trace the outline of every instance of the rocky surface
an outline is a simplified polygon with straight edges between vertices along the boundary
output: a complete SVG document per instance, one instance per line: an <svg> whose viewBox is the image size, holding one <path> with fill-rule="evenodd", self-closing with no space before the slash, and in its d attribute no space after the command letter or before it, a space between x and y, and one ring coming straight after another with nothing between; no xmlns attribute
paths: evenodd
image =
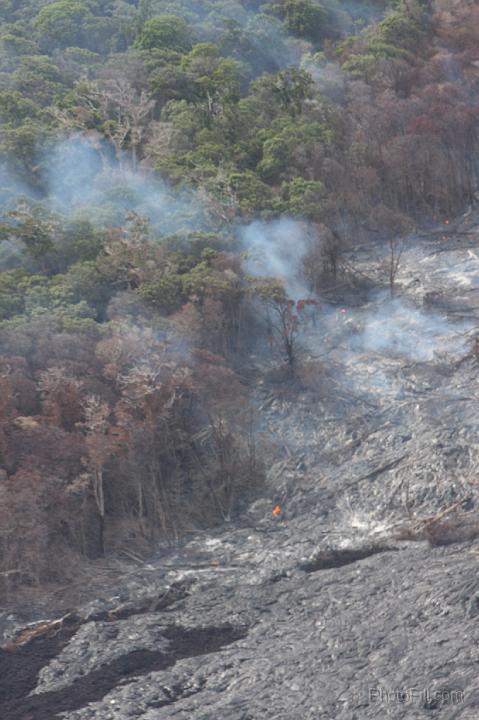
<svg viewBox="0 0 479 720"><path fill-rule="evenodd" d="M300 388L287 390L265 378L255 390L260 420L258 432L270 447L268 496L254 503L244 517L210 533L199 533L174 548L160 548L156 556L90 602L52 623L37 609L37 623L18 633L19 619L7 610L2 617L5 644L0 652L0 696L2 720L107 719L243 720L290 719L432 718L474 720L479 716L479 593L478 560L479 368L474 346L479 300L479 217L473 213L423 237L411 237L404 247L395 297L391 300L381 290L343 306L332 298L321 308L321 321L302 338L312 370ZM348 261L377 284L383 270L368 250ZM271 511L276 504L282 511L274 517Z"/></svg>

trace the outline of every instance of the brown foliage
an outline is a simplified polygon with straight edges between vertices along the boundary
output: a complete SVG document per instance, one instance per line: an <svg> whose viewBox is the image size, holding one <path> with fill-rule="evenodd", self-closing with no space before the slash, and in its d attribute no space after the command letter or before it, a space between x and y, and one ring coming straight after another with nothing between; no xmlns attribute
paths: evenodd
<svg viewBox="0 0 479 720"><path fill-rule="evenodd" d="M183 529L217 521L230 515L261 480L261 464L256 460L246 393L233 370L227 367L222 356L200 349L187 354L176 342L167 344L151 327L133 326L120 322L110 324L110 332L94 344L88 339L89 364L81 360L81 375L74 375L65 359L75 354L76 342L65 335L57 346L52 333L54 355L65 361L55 366L44 358L45 366L30 377L27 363L17 357L0 357L0 492L1 496L0 541L4 552L0 561L0 578L4 579L3 589L10 591L17 581L35 583L62 576L62 557L96 557L127 542L148 542L160 536L178 536ZM204 328L216 315L215 299L206 297L202 306ZM41 357L36 351L35 368Z"/></svg>

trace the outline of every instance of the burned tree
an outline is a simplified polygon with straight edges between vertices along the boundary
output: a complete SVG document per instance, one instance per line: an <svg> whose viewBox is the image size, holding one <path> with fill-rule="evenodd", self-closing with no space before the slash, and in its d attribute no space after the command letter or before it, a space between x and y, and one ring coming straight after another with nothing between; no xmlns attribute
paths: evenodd
<svg viewBox="0 0 479 720"><path fill-rule="evenodd" d="M389 243L388 279L390 293L391 299L394 295L395 291L395 282L399 269L404 246L403 242L397 238L390 238Z"/></svg>
<svg viewBox="0 0 479 720"><path fill-rule="evenodd" d="M278 350L285 359L291 374L293 374L300 350L299 339L301 321L306 308L316 304L314 300L308 299L292 300L288 295L283 285L274 280L264 280L255 284L252 289L253 295L260 303L264 311L269 343L272 350Z"/></svg>
<svg viewBox="0 0 479 720"><path fill-rule="evenodd" d="M324 288L336 284L339 270L342 247L342 242L338 233L323 224L313 225L313 232L308 239L308 249L301 261L301 271L307 282L308 288L311 293L318 293Z"/></svg>
<svg viewBox="0 0 479 720"><path fill-rule="evenodd" d="M115 439L108 434L110 409L107 403L103 402L96 396L88 396L84 402L84 413L85 419L83 425L86 432L86 445L88 453L86 463L90 477L99 523L99 535L98 542L100 555L104 555L105 505L104 478L104 467L115 451L116 447Z"/></svg>
<svg viewBox="0 0 479 720"><path fill-rule="evenodd" d="M385 258L381 262L381 272L387 272L387 280L391 297L394 297L395 286L395 282L399 269L404 249L404 238L413 230L414 226L411 219L398 212L394 212L382 205L378 205L370 214L370 225L369 230L378 234L388 245L389 250Z"/></svg>
<svg viewBox="0 0 479 720"><path fill-rule="evenodd" d="M120 76L113 76L97 81L80 80L75 87L75 96L76 104L66 110L62 109L55 109L55 116L59 124L68 131L75 130L85 131L89 129L96 118L101 118L103 135L112 143L120 169L126 156L133 170L137 168L139 151L145 139L148 122L151 118L155 102L144 89L139 90L130 83L128 79Z"/></svg>

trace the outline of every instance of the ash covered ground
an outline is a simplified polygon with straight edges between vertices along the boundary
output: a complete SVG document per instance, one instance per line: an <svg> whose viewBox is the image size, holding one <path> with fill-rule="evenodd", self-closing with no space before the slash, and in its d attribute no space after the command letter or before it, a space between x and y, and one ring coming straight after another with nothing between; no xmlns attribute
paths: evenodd
<svg viewBox="0 0 479 720"><path fill-rule="evenodd" d="M174 548L159 548L154 558L101 588L92 585L77 608L39 606L34 620L46 622L19 630L28 618L5 607L1 620L5 643L0 654L0 698L3 720L167 719L196 720L295 720L383 718L431 718L471 720L479 717L478 641L479 593L478 565L479 365L474 346L479 314L479 215L473 214L405 241L393 299L386 290L348 292L348 302L332 299L324 304L318 323L301 338L312 371L299 389L286 392L264 367L257 368L254 393L260 419L259 433L268 447L268 491L241 518L211 532L193 535ZM347 259L356 272L378 284L384 274L375 251L370 248Z"/></svg>

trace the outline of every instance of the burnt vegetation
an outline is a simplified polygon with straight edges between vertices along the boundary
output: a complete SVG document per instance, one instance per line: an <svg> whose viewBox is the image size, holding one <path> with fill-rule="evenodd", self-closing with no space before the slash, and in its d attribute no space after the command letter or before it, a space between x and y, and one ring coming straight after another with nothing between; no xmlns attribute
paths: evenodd
<svg viewBox="0 0 479 720"><path fill-rule="evenodd" d="M254 376L253 361L273 358L285 368L282 378L289 383L316 382L316 370L301 359L301 328L315 327L323 294L363 282L342 259L342 253L372 241L382 243L388 262L383 282L393 296L405 234L455 216L477 201L479 9L470 3L435 0L405 0L344 3L339 0L294 0L175 3L175 16L168 2L89 0L21 3L11 0L0 7L0 458L0 593L9 594L20 584L35 585L72 578L77 563L128 549L144 554L161 538L177 539L186 531L229 520L260 492L264 481L264 462L251 395ZM271 262L264 276L252 275L245 255L256 248L241 241L237 227L279 221L286 217L304 227L303 265L293 283ZM344 564L334 558L312 570Z"/></svg>

